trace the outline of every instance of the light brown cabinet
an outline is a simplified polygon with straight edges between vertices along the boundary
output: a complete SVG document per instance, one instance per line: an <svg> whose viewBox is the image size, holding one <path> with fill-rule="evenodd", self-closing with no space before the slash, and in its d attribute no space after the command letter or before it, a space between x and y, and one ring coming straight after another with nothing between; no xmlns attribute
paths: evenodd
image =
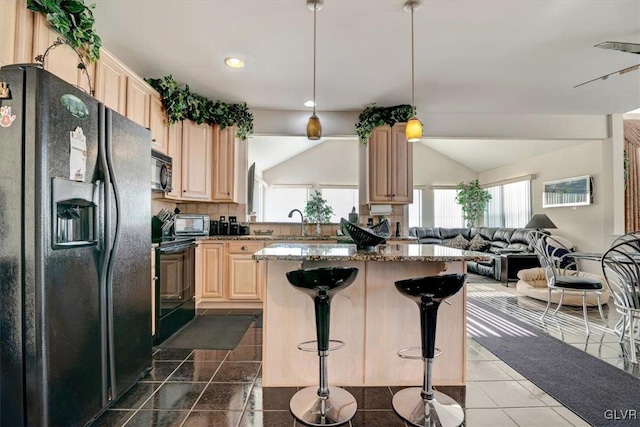
<svg viewBox="0 0 640 427"><path fill-rule="evenodd" d="M368 203L379 204L410 204L413 200L413 168L412 145L405 138L405 123L398 123L391 127L387 125L374 128L367 145Z"/></svg>
<svg viewBox="0 0 640 427"><path fill-rule="evenodd" d="M153 91L149 96L149 126L151 133L151 148L164 154L166 154L173 158L173 165L175 170L176 159L169 154L169 129L167 116L162 103L161 97L157 92Z"/></svg>
<svg viewBox="0 0 640 427"><path fill-rule="evenodd" d="M199 243L196 258L196 302L200 299L214 299L221 300L225 297L224 290L224 243L208 243Z"/></svg>
<svg viewBox="0 0 640 427"><path fill-rule="evenodd" d="M172 191L166 194L168 198L177 199L182 199L182 138L183 126L181 122L170 125L167 131L167 155L172 158Z"/></svg>
<svg viewBox="0 0 640 427"><path fill-rule="evenodd" d="M67 45L60 45L50 50L45 60L45 69L65 81L84 90L89 93L89 84L88 75L95 87L95 81L94 77L96 68L94 64L90 64L85 61L87 74L82 70L78 68L80 59L71 47ZM51 29L45 18L42 14L34 14L33 41L33 56L29 62L34 62L35 56L44 54L47 48L51 46L60 35Z"/></svg>
<svg viewBox="0 0 640 427"><path fill-rule="evenodd" d="M101 49L100 59L97 64L96 77L96 98L105 104L108 108L121 114L126 116L127 104L127 80L128 74L126 69L122 63L114 56L104 49Z"/></svg>
<svg viewBox="0 0 640 427"><path fill-rule="evenodd" d="M213 128L214 140L213 160L214 164L213 187L213 193L212 200L218 202L236 202L235 185L236 140L236 127L234 126L221 130L216 124Z"/></svg>
<svg viewBox="0 0 640 427"><path fill-rule="evenodd" d="M149 128L150 112L150 102L149 100L152 89L140 78L132 75L127 75L126 100L126 117L142 126Z"/></svg>
<svg viewBox="0 0 640 427"><path fill-rule="evenodd" d="M212 180L211 176L212 164L212 127L205 124L199 125L190 120L183 121L182 144L182 172L181 177L182 193L182 197L186 199L198 199L207 201L211 201L211 188Z"/></svg>
<svg viewBox="0 0 640 427"><path fill-rule="evenodd" d="M196 260L196 300L200 306L210 304L209 307L259 307L263 298L266 275L266 263L257 261L252 259L253 253L265 247L263 241L233 241L229 242L213 241L200 241L198 245Z"/></svg>
<svg viewBox="0 0 640 427"><path fill-rule="evenodd" d="M228 297L229 300L250 300L261 301L264 291L266 272L266 263L257 261L252 259L253 254L264 247L264 244L260 242L250 242L243 241L228 243L227 257Z"/></svg>
<svg viewBox="0 0 640 427"><path fill-rule="evenodd" d="M6 65L18 63L30 63L34 61L34 56L32 52L33 47L34 15L31 11L27 10L26 0L0 0L0 26L2 33L0 47L0 67Z"/></svg>

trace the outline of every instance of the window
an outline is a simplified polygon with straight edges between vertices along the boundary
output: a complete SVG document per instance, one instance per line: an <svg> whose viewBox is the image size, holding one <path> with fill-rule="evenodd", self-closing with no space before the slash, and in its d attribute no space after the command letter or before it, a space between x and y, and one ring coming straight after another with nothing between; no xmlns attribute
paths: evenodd
<svg viewBox="0 0 640 427"><path fill-rule="evenodd" d="M422 227L422 197L423 191L419 188L413 188L413 203L409 205L408 209L409 219L409 227Z"/></svg>
<svg viewBox="0 0 640 427"><path fill-rule="evenodd" d="M321 188L321 192L322 196L332 208L334 213L330 220L333 223L339 223L341 218L348 219L348 215L352 210L354 206L358 212L359 202L359 192L358 188L349 188L343 187L341 188Z"/></svg>
<svg viewBox="0 0 640 427"><path fill-rule="evenodd" d="M515 228L524 227L531 217L531 190L530 179L485 188L490 192L492 197L485 213L484 222L485 226L492 227L504 227Z"/></svg>
<svg viewBox="0 0 640 427"><path fill-rule="evenodd" d="M263 221L268 222L299 222L300 218L297 214L288 219L288 213L293 209L298 209L303 212L307 202L309 189L306 187L268 187L264 189L264 202Z"/></svg>
<svg viewBox="0 0 640 427"><path fill-rule="evenodd" d="M448 189L439 189L434 189L434 227L457 228L464 227L464 220L462 210L459 204L455 200L458 191L454 188Z"/></svg>

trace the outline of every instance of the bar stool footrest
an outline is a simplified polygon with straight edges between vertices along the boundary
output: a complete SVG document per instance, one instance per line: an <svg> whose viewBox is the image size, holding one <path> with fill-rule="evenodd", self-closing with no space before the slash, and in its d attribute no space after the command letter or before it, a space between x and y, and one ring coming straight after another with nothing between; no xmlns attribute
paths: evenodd
<svg viewBox="0 0 640 427"><path fill-rule="evenodd" d="M310 340L312 341L307 341L299 343L297 347L299 350L307 352L318 352L317 340ZM328 351L332 351L340 349L344 347L345 343L339 340L329 340L329 346Z"/></svg>
<svg viewBox="0 0 640 427"><path fill-rule="evenodd" d="M400 358L406 359L417 360L423 360L422 351L422 347L418 346L414 347L410 347L404 348L398 351L397 354ZM434 358L439 357L442 353L441 349L435 348Z"/></svg>

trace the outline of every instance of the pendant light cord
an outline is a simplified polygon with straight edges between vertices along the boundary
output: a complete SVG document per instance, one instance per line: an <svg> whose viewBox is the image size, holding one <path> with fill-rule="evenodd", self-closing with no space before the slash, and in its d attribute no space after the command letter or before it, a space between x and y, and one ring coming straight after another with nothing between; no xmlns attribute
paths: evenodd
<svg viewBox="0 0 640 427"><path fill-rule="evenodd" d="M313 67L313 115L317 114L316 113L316 20L317 6L317 2L314 0L314 34L313 38L314 42L313 52L314 50Z"/></svg>
<svg viewBox="0 0 640 427"><path fill-rule="evenodd" d="M415 6L411 5L411 56L412 70L411 74L412 96L412 116L416 117L415 116L415 96L414 73L414 7ZM315 101L315 94L314 99ZM314 79L315 82L315 76Z"/></svg>

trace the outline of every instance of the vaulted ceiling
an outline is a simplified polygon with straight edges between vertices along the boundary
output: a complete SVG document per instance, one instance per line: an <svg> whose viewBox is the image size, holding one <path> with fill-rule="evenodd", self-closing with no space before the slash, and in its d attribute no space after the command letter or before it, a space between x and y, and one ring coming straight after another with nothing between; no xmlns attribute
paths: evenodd
<svg viewBox="0 0 640 427"><path fill-rule="evenodd" d="M415 49L416 101L418 114L551 114L602 115L625 112L640 107L640 71L634 71L574 88L577 84L640 63L640 55L592 47L606 40L640 43L640 0L517 0L426 0L415 14ZM302 104L312 98L313 14L301 0L97 0L96 26L105 46L143 77L160 77L170 74L204 96L229 102L247 102L252 109L309 111ZM411 102L410 14L403 11L403 0L327 0L317 16L317 102L319 111L359 111L372 102L385 106ZM431 139L423 143L478 172L507 164L515 159L575 143L495 141ZM273 137L267 154L271 163L294 156L304 147ZM243 69L233 70L224 65L225 57L239 57L247 63ZM490 154L497 151L505 154L499 158Z"/></svg>

